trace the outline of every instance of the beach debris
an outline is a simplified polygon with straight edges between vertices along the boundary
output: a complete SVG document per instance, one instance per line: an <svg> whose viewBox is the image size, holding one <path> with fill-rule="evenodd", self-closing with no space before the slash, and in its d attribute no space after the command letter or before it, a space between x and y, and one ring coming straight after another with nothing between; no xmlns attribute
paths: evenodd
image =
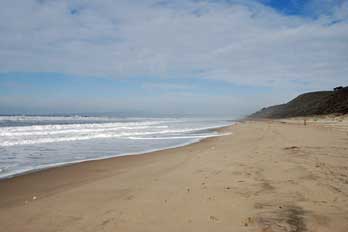
<svg viewBox="0 0 348 232"><path fill-rule="evenodd" d="M290 147L285 147L284 150L295 150L300 148L296 146L288 146Z"/></svg>
<svg viewBox="0 0 348 232"><path fill-rule="evenodd" d="M204 182L201 183L201 188L203 189L207 189L206 183Z"/></svg>
<svg viewBox="0 0 348 232"><path fill-rule="evenodd" d="M210 216L210 220L216 222L220 220L218 218L214 216Z"/></svg>
<svg viewBox="0 0 348 232"><path fill-rule="evenodd" d="M226 186L225 189L226 190L230 190L232 188L230 186Z"/></svg>
<svg viewBox="0 0 348 232"><path fill-rule="evenodd" d="M254 223L254 219L250 217L246 218L248 219L242 221L242 223L245 227L249 226L249 225Z"/></svg>
<svg viewBox="0 0 348 232"><path fill-rule="evenodd" d="M187 186L186 190L189 194L190 191L190 188L188 187Z"/></svg>
<svg viewBox="0 0 348 232"><path fill-rule="evenodd" d="M107 219L105 220L100 224L103 226L104 226L110 222L111 221L113 220L111 219Z"/></svg>
<svg viewBox="0 0 348 232"><path fill-rule="evenodd" d="M254 219L252 217L248 217L244 222L245 223L243 223L245 227L247 227L251 224L254 223Z"/></svg>
<svg viewBox="0 0 348 232"><path fill-rule="evenodd" d="M126 197L127 200L131 200L135 198L134 197L133 195L130 195Z"/></svg>
<svg viewBox="0 0 348 232"><path fill-rule="evenodd" d="M33 195L32 200L36 200L37 198L38 197L34 196Z"/></svg>

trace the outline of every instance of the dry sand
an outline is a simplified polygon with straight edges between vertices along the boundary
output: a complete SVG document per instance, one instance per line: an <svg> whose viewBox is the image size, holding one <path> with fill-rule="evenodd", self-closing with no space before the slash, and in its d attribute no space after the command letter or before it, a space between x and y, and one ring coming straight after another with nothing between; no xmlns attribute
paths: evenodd
<svg viewBox="0 0 348 232"><path fill-rule="evenodd" d="M348 130L341 129L340 123L344 124L348 120L332 120L332 126L324 126L317 120L309 121L305 127L300 118L284 121L243 122L223 130L232 132L231 135L208 139L196 144L139 156L130 156L89 162L47 170L0 181L0 232L12 232L89 231L93 232L104 231L167 231L265 231L307 231L348 232Z"/></svg>

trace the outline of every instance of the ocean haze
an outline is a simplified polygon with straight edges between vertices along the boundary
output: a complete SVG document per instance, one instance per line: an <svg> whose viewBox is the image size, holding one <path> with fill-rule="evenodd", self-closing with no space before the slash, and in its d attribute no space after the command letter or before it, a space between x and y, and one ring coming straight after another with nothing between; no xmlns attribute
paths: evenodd
<svg viewBox="0 0 348 232"><path fill-rule="evenodd" d="M0 74L0 88L4 91L0 93L1 114L71 114L92 113L102 115L106 112L111 112L113 116L190 116L223 116L236 117L247 114L269 101L267 96L272 89L264 87L241 86L216 80L200 80L193 78L177 79L137 78L117 80L119 79L91 77L87 78L56 74L18 73L16 74ZM247 99L251 100L257 94L259 102L244 104Z"/></svg>

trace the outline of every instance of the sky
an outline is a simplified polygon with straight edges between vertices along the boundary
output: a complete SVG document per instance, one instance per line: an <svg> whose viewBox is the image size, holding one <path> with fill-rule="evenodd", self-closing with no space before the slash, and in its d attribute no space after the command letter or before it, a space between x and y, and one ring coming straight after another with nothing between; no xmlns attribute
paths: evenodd
<svg viewBox="0 0 348 232"><path fill-rule="evenodd" d="M40 114L94 112L130 112L137 113L242 116L267 106L286 102L300 93L319 90L328 90L340 85L348 85L348 0L157 0L0 0L0 114Z"/></svg>

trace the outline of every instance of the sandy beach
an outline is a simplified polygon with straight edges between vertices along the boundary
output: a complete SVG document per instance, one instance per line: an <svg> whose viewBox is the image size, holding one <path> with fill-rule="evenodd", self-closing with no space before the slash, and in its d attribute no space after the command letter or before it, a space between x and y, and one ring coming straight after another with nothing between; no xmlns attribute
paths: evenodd
<svg viewBox="0 0 348 232"><path fill-rule="evenodd" d="M348 126L347 119L312 118L307 120L307 125L303 126L303 119L268 121L245 121L222 130L230 135L206 139L198 143L183 147L134 156L128 156L88 162L55 168L0 181L0 231L7 232L93 231L102 231L201 231L261 231L265 232L280 231L311 231L344 232L348 231Z"/></svg>

